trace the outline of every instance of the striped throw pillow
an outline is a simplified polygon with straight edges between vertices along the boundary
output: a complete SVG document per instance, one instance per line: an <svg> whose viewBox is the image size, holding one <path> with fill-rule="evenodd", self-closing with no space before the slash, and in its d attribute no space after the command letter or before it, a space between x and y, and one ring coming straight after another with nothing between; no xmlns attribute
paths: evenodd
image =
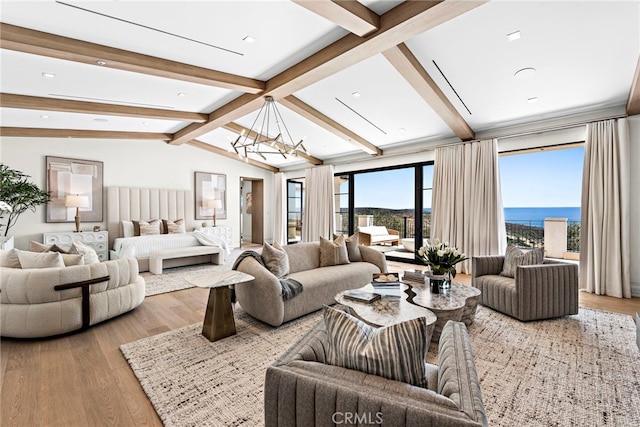
<svg viewBox="0 0 640 427"><path fill-rule="evenodd" d="M419 318L380 328L372 327L345 312L324 305L324 319L328 335L327 363L406 383L425 388L427 387L425 358L428 348L428 328L425 318Z"/></svg>
<svg viewBox="0 0 640 427"><path fill-rule="evenodd" d="M544 259L544 248L521 248L511 244L506 248L505 258L502 271L499 275L515 278L517 267L521 265L533 265L542 264Z"/></svg>

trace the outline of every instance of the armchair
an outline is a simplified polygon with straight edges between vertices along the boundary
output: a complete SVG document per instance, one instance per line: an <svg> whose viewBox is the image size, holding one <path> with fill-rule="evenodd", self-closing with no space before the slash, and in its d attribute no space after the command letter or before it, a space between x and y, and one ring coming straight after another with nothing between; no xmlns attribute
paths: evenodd
<svg viewBox="0 0 640 427"><path fill-rule="evenodd" d="M515 278L500 276L505 256L480 256L472 258L472 285L482 291L479 303L522 321L538 320L564 316L578 313L578 265L544 258L543 264L517 266Z"/></svg>

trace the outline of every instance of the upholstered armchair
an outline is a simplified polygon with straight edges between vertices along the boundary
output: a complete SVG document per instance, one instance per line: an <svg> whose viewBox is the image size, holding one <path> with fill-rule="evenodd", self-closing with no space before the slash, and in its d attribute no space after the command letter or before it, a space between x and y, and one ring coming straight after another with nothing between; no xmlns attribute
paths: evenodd
<svg viewBox="0 0 640 427"><path fill-rule="evenodd" d="M472 285L482 291L479 303L522 321L538 320L559 317L578 313L578 265L559 261L545 258L542 264L516 266L515 278L501 276L505 256L480 256L472 258Z"/></svg>

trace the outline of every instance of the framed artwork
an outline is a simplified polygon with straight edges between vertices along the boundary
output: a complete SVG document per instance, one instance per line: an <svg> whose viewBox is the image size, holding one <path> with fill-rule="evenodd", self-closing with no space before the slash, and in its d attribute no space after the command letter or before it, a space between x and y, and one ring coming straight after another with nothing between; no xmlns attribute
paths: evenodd
<svg viewBox="0 0 640 427"><path fill-rule="evenodd" d="M217 219L227 219L226 184L226 175L220 174L201 172L195 172L195 210L196 220L205 220L212 219L215 210Z"/></svg>
<svg viewBox="0 0 640 427"><path fill-rule="evenodd" d="M83 200L88 202L78 209L83 222L103 222L103 162L50 156L46 156L47 191L50 192L51 200L46 206L46 223L74 222L76 207L65 207L66 196L82 196Z"/></svg>

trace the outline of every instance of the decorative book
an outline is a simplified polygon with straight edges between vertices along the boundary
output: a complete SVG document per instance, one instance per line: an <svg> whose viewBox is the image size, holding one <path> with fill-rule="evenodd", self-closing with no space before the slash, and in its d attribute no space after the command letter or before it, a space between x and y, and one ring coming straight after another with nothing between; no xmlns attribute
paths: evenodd
<svg viewBox="0 0 640 427"><path fill-rule="evenodd" d="M403 280L406 281L421 283L424 283L425 275L427 272L427 270L413 269L408 269L404 271L403 276Z"/></svg>
<svg viewBox="0 0 640 427"><path fill-rule="evenodd" d="M377 273L373 275L372 285L376 288L381 287L395 287L399 286L401 282L400 282L398 274L391 274Z"/></svg>
<svg viewBox="0 0 640 427"><path fill-rule="evenodd" d="M355 290L347 291L343 294L345 298L356 300L362 302L370 303L375 301L381 298L380 294L365 291Z"/></svg>

